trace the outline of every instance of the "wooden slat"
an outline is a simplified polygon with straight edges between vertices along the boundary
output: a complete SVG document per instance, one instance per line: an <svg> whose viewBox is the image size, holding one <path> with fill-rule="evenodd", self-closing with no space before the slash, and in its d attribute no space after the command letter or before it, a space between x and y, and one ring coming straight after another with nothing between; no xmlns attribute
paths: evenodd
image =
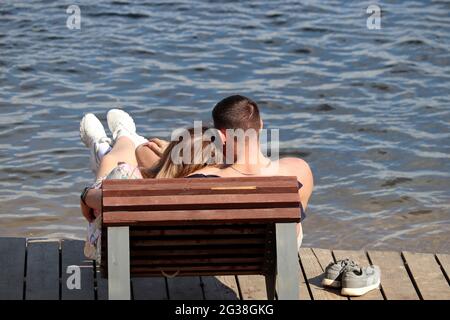
<svg viewBox="0 0 450 320"><path fill-rule="evenodd" d="M281 190L294 187L298 189L298 183L293 179L284 179L279 181L273 180L267 180L264 178L258 177L250 179L253 181L248 181L248 177L243 179L238 177L231 179L234 181L229 181L230 179L225 178L207 179L200 180L178 179L180 178L172 179L168 182L163 179L158 179L155 184L155 180L134 180L131 182L120 180L110 180L102 187L106 191L132 191L136 190L145 191L197 191L205 191L209 190L213 192L219 192L225 190L229 190L233 192L239 192L239 190L244 190L248 192L252 190L259 190L270 187L275 194Z"/></svg>
<svg viewBox="0 0 450 320"><path fill-rule="evenodd" d="M186 270L177 272L179 270L173 270L166 273L170 275L176 273L177 277L192 276L215 276L222 275L226 276L243 275L253 275L261 273L259 270L217 270L212 269L208 270L204 270L190 271ZM145 271L139 270L139 273L134 273L131 275L135 278L146 277L160 277L163 275L160 270L149 271Z"/></svg>
<svg viewBox="0 0 450 320"><path fill-rule="evenodd" d="M188 209L192 210L219 209L235 209L268 208L299 207L299 198L298 193L292 193L272 194L268 196L265 194L223 194L219 196L214 194L212 195L180 195L152 196L144 197L140 196L130 197L107 197L103 196L103 211L135 211L150 210L154 211L163 210L184 210Z"/></svg>
<svg viewBox="0 0 450 320"><path fill-rule="evenodd" d="M108 300L108 279L103 277L101 273L101 269L99 264L96 263L96 299L99 300Z"/></svg>
<svg viewBox="0 0 450 320"><path fill-rule="evenodd" d="M341 260L347 258L354 260L359 265L363 267L370 265L370 263L366 255L363 251L359 251L337 250L333 250L333 253L336 260ZM351 297L350 300L385 300L381 292L380 288L378 288L369 292L362 296L358 297ZM383 276L383 270L381 270L381 279Z"/></svg>
<svg viewBox="0 0 450 320"><path fill-rule="evenodd" d="M23 299L24 280L26 248L26 240L23 238L0 238L0 300L19 300Z"/></svg>
<svg viewBox="0 0 450 320"><path fill-rule="evenodd" d="M62 240L61 245L62 276L61 283L61 300L94 300L95 298L93 261L85 258L84 253L84 242L77 240ZM80 267L80 281L81 289L74 289L70 290L67 285L67 279L74 273L67 273L67 268L72 265Z"/></svg>
<svg viewBox="0 0 450 320"><path fill-rule="evenodd" d="M425 300L450 300L450 287L442 271L433 254L402 252L404 258L416 284L420 292L421 297Z"/></svg>
<svg viewBox="0 0 450 320"><path fill-rule="evenodd" d="M131 257L156 256L175 256L192 255L194 249L196 256L213 255L229 255L231 254L235 256L242 255L248 256L249 255L259 255L264 253L264 247L260 246L259 247L249 246L243 246L240 248L233 247L231 248L227 246L223 247L216 246L212 247L210 246L209 248L201 247L197 249L199 247L191 247L180 249L174 249L168 250L164 247L163 250L157 248L147 247L135 248L131 252Z"/></svg>
<svg viewBox="0 0 450 320"><path fill-rule="evenodd" d="M446 275L447 281L449 281L450 277L450 255L448 254L436 254L436 256L441 267L444 271Z"/></svg>
<svg viewBox="0 0 450 320"><path fill-rule="evenodd" d="M311 248L300 248L299 251L300 259L312 296L312 300L347 300L347 298L340 295L338 290L333 289L329 288L323 288L321 284L323 277L323 273L325 269L326 265L324 264L322 265L317 258ZM331 251L327 260L332 260Z"/></svg>
<svg viewBox="0 0 450 320"><path fill-rule="evenodd" d="M334 258L332 254L332 251L328 249L316 248L311 248L312 251L319 263L319 264L323 270L324 271L329 264L335 262ZM329 288L329 290L338 295L340 295L340 289Z"/></svg>
<svg viewBox="0 0 450 320"><path fill-rule="evenodd" d="M168 278L167 280L169 295L170 300L203 300L203 295L201 286L200 277L196 276L197 277L182 277Z"/></svg>
<svg viewBox="0 0 450 320"><path fill-rule="evenodd" d="M225 264L230 263L239 264L262 264L264 260L262 256L260 257L211 257L203 258L191 257L189 256L182 259L180 258L173 258L157 259L150 257L147 259L132 259L130 263L132 266L137 265L143 266L150 265L174 265L197 264Z"/></svg>
<svg viewBox="0 0 450 320"><path fill-rule="evenodd" d="M290 183L282 185L276 182L262 183L247 185L240 184L235 187L228 187L216 184L204 184L196 186L189 186L188 188L178 185L167 185L165 186L160 184L132 185L115 185L114 188L103 188L103 197L145 196L180 195L190 195L197 194L210 195L212 194L217 195L243 193L250 194L264 194L291 193L298 192L298 187Z"/></svg>
<svg viewBox="0 0 450 320"><path fill-rule="evenodd" d="M100 270L98 265L97 264L96 281L96 299L99 300L108 300L108 281L107 279L102 277L101 274Z"/></svg>
<svg viewBox="0 0 450 320"><path fill-rule="evenodd" d="M238 284L240 288L242 295L242 300L267 300L267 293L266 288L265 277L261 275L240 275L236 278L238 278Z"/></svg>
<svg viewBox="0 0 450 320"><path fill-rule="evenodd" d="M162 270L179 271L213 271L211 270L220 271L237 272L248 270L252 270L259 271L263 269L263 264L260 260L252 261L247 260L243 262L236 259L227 259L219 262L215 261L206 262L199 263L195 261L193 262L187 259L179 263L171 263L167 260L162 263L155 264L151 262L152 258L149 258L149 261L136 263L135 261L131 260L131 273L155 272L159 272ZM106 274L108 267L105 263L102 267Z"/></svg>
<svg viewBox="0 0 450 320"><path fill-rule="evenodd" d="M148 229L130 230L130 237L166 236L182 236L205 235L239 235L264 234L266 230L265 227L257 228L197 228L175 229Z"/></svg>
<svg viewBox="0 0 450 320"><path fill-rule="evenodd" d="M182 246L205 245L229 245L260 244L264 244L265 240L264 238L256 238L250 237L244 238L236 238L222 238L214 239L216 238L196 239L184 239L172 238L145 240L138 240L130 239L131 247L140 247L163 246Z"/></svg>
<svg viewBox="0 0 450 320"><path fill-rule="evenodd" d="M418 300L419 298L412 282L404 265L403 260L399 252L369 251L368 254L372 263L379 266L382 271L381 278L381 286L387 300Z"/></svg>
<svg viewBox="0 0 450 320"><path fill-rule="evenodd" d="M193 223L208 224L232 222L237 223L264 223L271 222L275 223L290 222L300 222L299 207L295 208L290 208L254 209L232 210L225 209L221 210L189 210L167 211L138 211L134 212L128 211L124 211L110 212L104 211L103 216L103 223L105 227L110 226L159 225L188 225Z"/></svg>
<svg viewBox="0 0 450 320"><path fill-rule="evenodd" d="M309 292L306 279L304 274L302 268L300 268L300 273L299 292L299 300L310 300L312 299Z"/></svg>
<svg viewBox="0 0 450 320"><path fill-rule="evenodd" d="M323 270L331 263L334 263L335 261L333 256L331 250L327 249L317 248L313 248L310 250L312 250L317 259Z"/></svg>
<svg viewBox="0 0 450 320"><path fill-rule="evenodd" d="M161 270L161 268L154 269L142 268L137 269L133 268L130 268L131 277L130 282L131 282L132 294L135 300L150 300L167 299L165 284L162 280L164 275ZM108 279L101 276L100 268L97 272L97 300L108 300ZM165 270L168 268L164 268L164 270L168 271L167 273L179 275L184 275L184 273L177 270ZM150 293L145 293L147 289L153 291ZM193 274L198 275L199 271L194 271ZM107 274L107 270L105 270L105 274Z"/></svg>
<svg viewBox="0 0 450 320"><path fill-rule="evenodd" d="M218 186L223 187L243 186L247 185L254 186L259 186L263 187L269 185L284 187L293 185L297 186L297 178L294 176L266 176L262 177L226 177L202 179L182 178L175 178L158 179L157 183L151 179L135 179L131 180L117 179L108 179L103 182L102 187L105 190L121 190L137 188L141 187L146 188L153 188L162 190L176 186L178 188L186 189L198 187L203 188L214 187Z"/></svg>
<svg viewBox="0 0 450 320"><path fill-rule="evenodd" d="M180 189L158 190L137 190L133 189L129 190L107 190L102 193L103 197L112 199L113 198L138 197L172 196L174 195L181 196L200 195L204 195L220 197L224 195L231 195L239 193L244 193L250 195L264 195L268 197L278 194L285 194L298 192L298 188L288 187L275 189L267 186L247 190L241 189L216 189L218 190L210 189L200 189L196 190L188 189L190 190Z"/></svg>
<svg viewBox="0 0 450 320"><path fill-rule="evenodd" d="M150 271L161 272L161 270L165 272L171 272L171 273L179 271L208 271L212 270L217 271L224 271L237 272L241 270L254 270L256 271L261 270L261 265L257 264L251 265L252 264L230 265L226 265L222 264L220 265L201 265L185 266L187 265L179 266L169 266L159 267L147 266L143 267L143 266L136 267L132 266L131 269L131 273L144 273Z"/></svg>
<svg viewBox="0 0 450 320"><path fill-rule="evenodd" d="M239 300L239 294L237 284L234 276L202 276L201 281L203 285L203 289L205 300Z"/></svg>
<svg viewBox="0 0 450 320"><path fill-rule="evenodd" d="M132 295L134 300L168 300L167 292L166 281L164 277L155 277L153 278L131 278L132 286Z"/></svg>
<svg viewBox="0 0 450 320"><path fill-rule="evenodd" d="M60 268L59 261L59 242L41 242L29 241L27 251L26 291L25 295L25 299L30 300L59 300L59 272Z"/></svg>

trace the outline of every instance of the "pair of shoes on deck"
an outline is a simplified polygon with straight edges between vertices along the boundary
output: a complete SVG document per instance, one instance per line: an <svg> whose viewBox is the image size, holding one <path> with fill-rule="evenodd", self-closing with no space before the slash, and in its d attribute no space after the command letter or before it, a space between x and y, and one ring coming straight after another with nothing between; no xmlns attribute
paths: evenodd
<svg viewBox="0 0 450 320"><path fill-rule="evenodd" d="M81 141L91 150L91 167L95 172L98 167L103 156L110 151L114 141L123 136L130 138L136 147L148 141L144 138L136 133L136 127L134 121L130 115L124 111L119 109L110 109L107 114L107 120L108 126L113 138L112 140L108 137L102 124L98 118L93 113L88 113L84 115L80 123L80 135Z"/></svg>
<svg viewBox="0 0 450 320"><path fill-rule="evenodd" d="M381 273L379 266L371 265L367 267L360 267L355 261L348 259L340 260L335 263L331 263L326 267L324 277L321 285L336 288L341 288L341 294L348 296L360 296L365 294L370 291L378 288L380 284Z"/></svg>

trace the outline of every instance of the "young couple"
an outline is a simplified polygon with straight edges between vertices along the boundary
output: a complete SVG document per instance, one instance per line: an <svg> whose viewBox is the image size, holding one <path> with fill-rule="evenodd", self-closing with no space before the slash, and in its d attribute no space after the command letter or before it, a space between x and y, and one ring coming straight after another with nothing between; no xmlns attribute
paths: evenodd
<svg viewBox="0 0 450 320"><path fill-rule="evenodd" d="M178 139L169 142L156 138L148 140L137 134L134 122L130 115L119 109L111 109L107 115L108 127L112 134L112 140L108 138L100 121L92 114L86 114L80 124L80 136L83 143L90 149L92 168L96 175L96 182L84 190L81 196L81 209L84 216L89 222L85 253L90 258L99 260L101 223L101 184L104 179L129 179L190 178L268 176L296 176L299 183L299 193L301 205L298 211L302 219L313 189L313 175L307 163L300 158L283 158L273 161L264 155L260 148L259 137L263 124L257 104L248 98L238 95L233 95L218 102L212 112L213 121L220 140L214 143L222 146L222 151L225 155L226 163L217 163L217 149L211 150L211 140L203 139L203 134L209 134L210 128L202 127L200 137L194 128L187 129L188 138ZM256 132L256 139L237 140L229 129ZM300 222L297 228L298 246L300 246L303 234ZM172 155L181 150L190 150L183 154L181 161ZM232 149L232 155L225 153ZM232 144L233 148L228 148Z"/></svg>

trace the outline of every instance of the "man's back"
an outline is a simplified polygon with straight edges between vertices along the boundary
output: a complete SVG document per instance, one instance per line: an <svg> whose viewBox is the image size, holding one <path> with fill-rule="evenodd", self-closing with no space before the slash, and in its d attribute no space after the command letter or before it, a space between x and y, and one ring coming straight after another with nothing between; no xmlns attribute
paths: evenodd
<svg viewBox="0 0 450 320"><path fill-rule="evenodd" d="M245 166L240 166L230 165L222 168L214 167L207 167L196 172L207 175L216 175L222 177L274 176L296 176L298 181L303 185L299 190L300 199L304 209L306 209L314 185L312 172L307 162L299 158L287 157L279 160L271 162L268 166L252 166L250 170L246 170Z"/></svg>

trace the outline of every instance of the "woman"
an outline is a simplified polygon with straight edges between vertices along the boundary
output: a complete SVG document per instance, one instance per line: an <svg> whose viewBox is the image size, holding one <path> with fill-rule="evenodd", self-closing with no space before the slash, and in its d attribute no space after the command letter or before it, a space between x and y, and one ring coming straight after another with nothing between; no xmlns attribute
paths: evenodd
<svg viewBox="0 0 450 320"><path fill-rule="evenodd" d="M113 140L108 138L100 121L92 114L86 114L80 124L80 136L83 143L90 149L92 166L96 176L95 183L85 188L81 196L81 209L84 216L89 221L88 232L88 237L85 248L85 254L88 258L100 260L99 254L101 229L101 203L102 193L101 189L102 181L106 179L178 178L190 176L195 172L208 166L215 161L215 154L214 145L207 141L203 141L203 135L208 128L203 127L201 131L202 135L196 136L193 129L187 129L188 138L168 143L162 140L154 139L149 142L144 138L136 133L136 129L133 119L126 112L116 109L111 109L107 115L108 126L112 134ZM148 142L152 149L158 153L158 157L151 168L138 168L138 162L135 151L137 147ZM189 150L180 162L175 163L172 157L173 151ZM200 144L201 148L195 147Z"/></svg>

